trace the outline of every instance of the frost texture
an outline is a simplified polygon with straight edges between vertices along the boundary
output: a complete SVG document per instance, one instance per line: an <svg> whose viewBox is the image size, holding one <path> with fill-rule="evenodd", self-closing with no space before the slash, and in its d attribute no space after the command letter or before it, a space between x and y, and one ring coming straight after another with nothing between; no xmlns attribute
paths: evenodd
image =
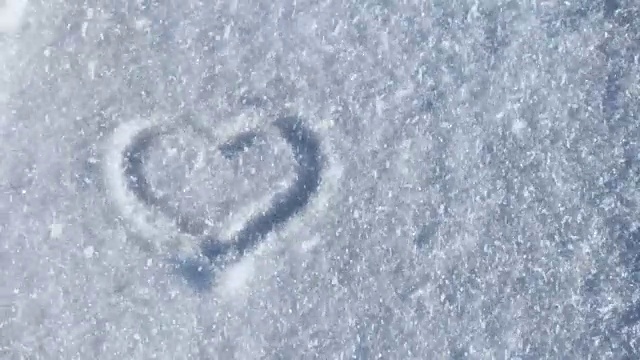
<svg viewBox="0 0 640 360"><path fill-rule="evenodd" d="M0 3L0 33L11 34L16 32L20 28L22 21L24 10L27 4L27 0L2 0Z"/></svg>
<svg viewBox="0 0 640 360"><path fill-rule="evenodd" d="M639 354L640 292L638 99L640 95L640 11L632 1L412 1L287 1L29 1L25 20L16 33L0 38L0 217L0 358L120 359L125 358L229 358L421 359L636 358ZM295 182L295 149L272 136L265 143L237 142L225 149L206 132L235 124L247 112L259 113L258 127L283 116L299 116L321 144L322 183L307 206L269 234L254 251L234 263L222 265L191 258L176 272L177 249L159 253L141 245L172 235L135 231L116 205L108 180L121 165L104 166L109 154L105 147L117 126L136 119L189 120L192 127L157 141L144 167L150 183L178 213L212 223L211 231L230 232L269 207L275 193Z"/></svg>

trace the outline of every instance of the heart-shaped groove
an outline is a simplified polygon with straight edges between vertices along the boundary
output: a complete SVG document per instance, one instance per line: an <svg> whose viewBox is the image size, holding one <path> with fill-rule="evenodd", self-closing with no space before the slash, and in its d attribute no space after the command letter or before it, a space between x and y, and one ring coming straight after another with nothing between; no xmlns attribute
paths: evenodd
<svg viewBox="0 0 640 360"><path fill-rule="evenodd" d="M280 135L290 146L297 165L295 181L288 190L276 196L267 210L260 215L249 220L241 230L236 233L230 241L224 241L211 235L206 235L206 226L204 222L191 219L170 206L167 198L156 195L145 174L144 161L153 142L170 131L154 128L146 129L133 139L124 153L123 164L128 189L145 206L157 209L175 221L179 231L194 236L203 238L201 246L202 255L213 262L230 254L243 255L257 246L266 235L289 220L305 207L320 185L321 159L319 142L312 132L304 126L300 118L293 116L278 118L273 124L278 130ZM253 144L257 136L257 132L247 131L239 134L229 141L218 146L223 156L230 159Z"/></svg>

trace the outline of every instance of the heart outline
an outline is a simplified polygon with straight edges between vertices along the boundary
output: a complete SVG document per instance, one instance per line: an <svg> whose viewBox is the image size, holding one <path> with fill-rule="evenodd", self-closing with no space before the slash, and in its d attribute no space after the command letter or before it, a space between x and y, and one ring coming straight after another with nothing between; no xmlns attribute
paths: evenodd
<svg viewBox="0 0 640 360"><path fill-rule="evenodd" d="M118 169L122 170L124 179L113 181L106 187L111 189L118 188L116 199L123 219L133 223L132 227L142 231L142 237L147 238L145 248L164 254L185 251L187 256L203 256L212 262L231 253L241 256L255 248L267 234L280 227L303 209L318 190L321 182L322 159L320 143L313 132L303 125L302 118L295 116L282 116L267 125L277 130L279 134L290 146L296 163L296 181L282 193L274 196L268 209L260 216L251 216L230 241L221 241L216 236L202 231L204 227L201 223L194 226L188 218L182 216L177 212L166 212L170 207L164 207L163 216L174 220L174 226L157 226L159 221L152 221L136 219L136 211L150 211L146 218L158 217L157 207L168 201L155 195L141 170L143 166L142 154L148 149L155 139L179 130L181 125L186 125L182 120L172 123L155 120L140 120L136 122L121 124L117 127L112 136L111 147L108 152L106 164L107 178L113 178ZM255 119L245 118L245 125L248 121L252 126L244 126L236 137L254 133L260 124ZM173 240L155 247L149 239L156 238L171 230ZM183 248L186 241L195 245L194 240L200 240L199 251L190 246ZM205 135L211 142L220 139L219 133ZM198 133L204 129L193 124L188 124ZM233 138L229 142L217 146L237 146L231 142L238 139ZM228 128L221 132L226 135L230 132Z"/></svg>

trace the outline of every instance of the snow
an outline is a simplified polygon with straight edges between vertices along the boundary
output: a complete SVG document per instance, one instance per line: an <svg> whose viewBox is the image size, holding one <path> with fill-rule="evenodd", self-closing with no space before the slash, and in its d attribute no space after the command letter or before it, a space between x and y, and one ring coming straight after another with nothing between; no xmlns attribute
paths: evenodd
<svg viewBox="0 0 640 360"><path fill-rule="evenodd" d="M0 237L0 358L129 359L238 359L324 358L335 359L637 358L639 319L638 173L639 17L633 1L546 1L258 1L51 1L9 1L0 14L0 43Z"/></svg>
<svg viewBox="0 0 640 360"><path fill-rule="evenodd" d="M27 5L27 0L4 0L0 2L0 33L12 34L18 31L22 23L25 9Z"/></svg>
<svg viewBox="0 0 640 360"><path fill-rule="evenodd" d="M123 217L125 221L130 222L134 231L140 232L142 240L151 239L144 246L151 248L156 252L162 253L167 251L164 241L172 241L172 234L177 233L177 229L173 229L170 219L164 219L143 205L129 189L126 183L123 159L129 147L140 134L145 131L162 131L155 128L162 126L160 120L150 119L139 119L122 123L112 133L111 138L104 146L105 157L102 161L105 187L117 209L117 214ZM172 246L180 246L176 244Z"/></svg>
<svg viewBox="0 0 640 360"><path fill-rule="evenodd" d="M85 258L90 259L94 256L94 250L93 246L87 246L83 251Z"/></svg>
<svg viewBox="0 0 640 360"><path fill-rule="evenodd" d="M55 223L50 226L50 237L54 239L60 238L63 232L64 226L63 224L62 224Z"/></svg>

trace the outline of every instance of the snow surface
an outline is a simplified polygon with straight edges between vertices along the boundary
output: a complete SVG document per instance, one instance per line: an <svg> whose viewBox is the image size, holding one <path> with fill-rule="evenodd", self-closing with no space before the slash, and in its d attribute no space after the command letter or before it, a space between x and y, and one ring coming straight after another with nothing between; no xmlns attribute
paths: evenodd
<svg viewBox="0 0 640 360"><path fill-rule="evenodd" d="M10 1L0 10L0 172L0 359L541 359L631 359L640 357L640 238L639 221L640 10L632 0L578 1L529 0L340 1L336 0L134 1ZM149 143L134 147L147 134Z"/></svg>
<svg viewBox="0 0 640 360"><path fill-rule="evenodd" d="M25 8L27 4L27 0L2 0L0 3L0 33L8 33L10 34L16 32L20 27L22 23Z"/></svg>

